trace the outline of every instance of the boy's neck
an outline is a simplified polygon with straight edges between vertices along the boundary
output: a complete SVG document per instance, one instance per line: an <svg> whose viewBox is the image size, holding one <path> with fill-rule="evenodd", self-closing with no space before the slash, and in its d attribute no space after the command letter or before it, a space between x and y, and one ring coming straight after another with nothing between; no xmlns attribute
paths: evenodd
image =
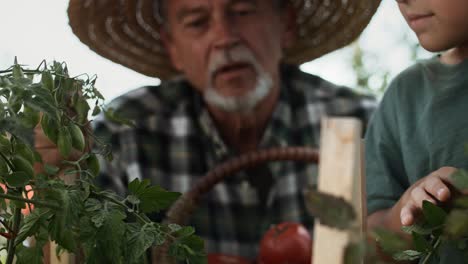
<svg viewBox="0 0 468 264"><path fill-rule="evenodd" d="M462 45L464 46L457 47L449 50L445 52L441 55L440 60L442 63L447 64L453 65L461 63L464 60L468 59L468 45Z"/></svg>

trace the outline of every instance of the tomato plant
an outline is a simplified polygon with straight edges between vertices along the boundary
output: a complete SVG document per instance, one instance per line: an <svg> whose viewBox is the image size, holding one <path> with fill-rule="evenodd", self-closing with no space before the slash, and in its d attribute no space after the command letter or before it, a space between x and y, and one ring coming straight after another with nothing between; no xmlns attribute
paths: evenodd
<svg viewBox="0 0 468 264"><path fill-rule="evenodd" d="M302 224L293 222L284 222L273 226L265 233L261 240L260 245L258 260L260 264L307 264L311 263L312 253L312 240L309 231Z"/></svg>
<svg viewBox="0 0 468 264"><path fill-rule="evenodd" d="M170 192L156 186L151 186L149 180L135 180L129 183L127 197L121 197L110 190L103 190L95 185L95 178L99 172L98 155L108 159L112 158L109 147L94 136L90 126L90 118L102 112L107 117L124 124L128 121L117 117L111 108L104 107L102 94L95 88L96 77L84 75L73 77L69 75L66 64L55 62L49 66L44 62L35 69L25 69L15 61L14 65L5 70L0 70L0 238L6 240L6 246L1 248L0 252L7 253L5 263L38 263L49 262L44 257L43 246L51 240L58 244L58 252L63 251L78 253L89 263L142 263L146 258L146 250L153 246L159 246L167 242L169 246L168 254L177 259L197 263L206 263L203 241L196 234L194 228L151 221L146 214L163 210L179 197L180 193ZM51 147L38 147L38 134L46 137L51 143ZM34 237L34 243L24 243L29 237ZM158 199L165 201L160 204Z"/></svg>

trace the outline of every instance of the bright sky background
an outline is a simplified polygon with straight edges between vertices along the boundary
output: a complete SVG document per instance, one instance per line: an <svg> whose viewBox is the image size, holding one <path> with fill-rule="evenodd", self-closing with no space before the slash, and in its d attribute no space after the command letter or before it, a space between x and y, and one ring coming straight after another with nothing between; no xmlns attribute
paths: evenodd
<svg viewBox="0 0 468 264"><path fill-rule="evenodd" d="M0 24L2 28L0 35L0 70L8 68L14 62L14 56L18 57L19 63L35 68L44 58L48 61L54 60L67 62L71 75L77 75L82 73L97 74L98 78L96 86L102 93L107 101L129 90L144 85L160 83L158 79L150 78L135 72L101 57L93 52L73 35L69 26L66 14L68 0L0 0ZM359 43L366 53L365 62L370 69L381 69L389 71L391 77L411 64L407 38L414 42L416 38L408 29L399 12L395 1L389 0L383 0L382 4L368 27L360 38ZM305 71L313 73L335 83L352 87L356 85L354 73L351 67L351 62L353 47L347 47L305 64L301 68ZM431 55L423 51L418 57L423 58Z"/></svg>

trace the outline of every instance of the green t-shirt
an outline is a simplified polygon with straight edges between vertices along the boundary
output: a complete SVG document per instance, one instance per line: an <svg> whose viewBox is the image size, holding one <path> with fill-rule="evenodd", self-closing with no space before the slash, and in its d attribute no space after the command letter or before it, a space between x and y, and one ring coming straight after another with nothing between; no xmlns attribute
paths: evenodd
<svg viewBox="0 0 468 264"><path fill-rule="evenodd" d="M428 60L424 60L405 70L392 82L379 107L372 118L365 137L366 153L367 195L368 214L392 207L398 200L407 188L418 180L443 166L449 166L468 169L468 155L465 154L464 145L468 143L468 59L457 65L444 65L439 62L438 56ZM448 249L443 252L449 252L441 257L446 259L436 263L468 263L465 259Z"/></svg>

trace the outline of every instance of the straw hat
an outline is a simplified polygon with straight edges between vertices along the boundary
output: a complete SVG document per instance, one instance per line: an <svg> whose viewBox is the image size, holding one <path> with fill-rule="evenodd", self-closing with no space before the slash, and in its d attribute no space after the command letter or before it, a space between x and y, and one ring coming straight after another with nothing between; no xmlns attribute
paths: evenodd
<svg viewBox="0 0 468 264"><path fill-rule="evenodd" d="M172 67L161 42L158 30L160 25L153 9L157 1L153 0L70 0L68 11L70 26L79 39L97 53L115 62L148 76L158 77L162 79L167 79L175 75L176 71ZM378 6L381 0L291 0L294 6L298 11L297 22L299 35L295 44L285 52L284 62L299 64L309 61L346 45L355 40L367 25Z"/></svg>

